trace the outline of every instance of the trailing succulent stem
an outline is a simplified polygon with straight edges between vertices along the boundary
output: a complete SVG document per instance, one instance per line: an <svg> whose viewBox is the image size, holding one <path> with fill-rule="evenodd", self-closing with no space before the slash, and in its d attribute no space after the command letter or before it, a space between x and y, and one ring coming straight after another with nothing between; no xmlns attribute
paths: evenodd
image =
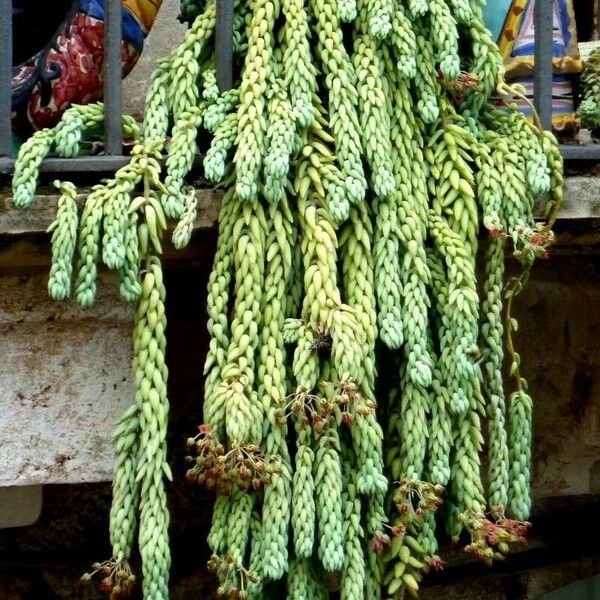
<svg viewBox="0 0 600 600"><path fill-rule="evenodd" d="M429 569L443 568L435 528L441 525L474 556L490 564L524 541L530 510L532 403L515 344L517 326L511 310L536 258L546 255L562 196L562 161L554 137L526 120L511 103L520 93L502 82L501 58L482 22L480 3L463 0L296 0L235 2L233 88L222 92L217 86L214 41L217 4L184 0L181 15L191 25L182 43L158 63L148 94L142 135L130 119L123 118L124 133L135 142L126 165L91 191L80 209L73 184L63 183L52 235L53 258L48 291L58 301L73 295L84 308L96 300L99 261L118 273L123 300L136 303L133 340L135 400L115 426L115 467L110 528L113 558L95 566L83 579L100 578L100 586L115 599L129 594L136 579L129 565L137 535L145 600L167 600L170 561L165 480L172 476L166 460L167 396L165 289L160 258L170 219L176 221L171 241L179 249L191 240L200 205L189 183L203 179L223 189L216 250L208 286L208 335L202 423L188 442L188 480L216 494L208 545L219 598L262 600L284 591L288 600L328 599L326 581L339 580L341 600L375 600L416 595ZM38 132L22 146L13 177L14 203L25 209L34 199L41 161L50 153L76 156L101 129L101 106L71 107L57 127ZM507 281L505 266L507 250L522 265L522 274ZM547 197L544 225L534 222L534 200ZM483 282L477 282L477 255L483 259ZM482 475L481 453L488 452L487 478ZM505 359L511 366L510 379L502 377Z"/></svg>

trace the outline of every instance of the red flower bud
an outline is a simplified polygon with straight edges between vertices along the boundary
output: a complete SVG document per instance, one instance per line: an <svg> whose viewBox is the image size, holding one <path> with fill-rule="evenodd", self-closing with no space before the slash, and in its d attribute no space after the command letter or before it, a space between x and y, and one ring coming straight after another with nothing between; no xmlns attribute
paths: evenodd
<svg viewBox="0 0 600 600"><path fill-rule="evenodd" d="M341 421L343 425L348 426L352 426L353 422L353 420L352 416L349 412L343 411L341 417Z"/></svg>
<svg viewBox="0 0 600 600"><path fill-rule="evenodd" d="M543 237L538 233L533 233L531 237L530 242L532 245L537 246L541 245L543 241Z"/></svg>
<svg viewBox="0 0 600 600"><path fill-rule="evenodd" d="M446 567L446 563L437 555L432 555L425 560L433 570L440 571Z"/></svg>
<svg viewBox="0 0 600 600"><path fill-rule="evenodd" d="M383 545L379 539L378 538L374 538L372 542L371 547L374 552L378 552L382 550L383 549Z"/></svg>
<svg viewBox="0 0 600 600"><path fill-rule="evenodd" d="M404 536L406 532L406 527L403 525L397 525L393 527L392 527L391 531L393 536L398 537Z"/></svg>
<svg viewBox="0 0 600 600"><path fill-rule="evenodd" d="M103 592L111 592L113 587L113 583L111 577L106 577L101 581L100 586L100 590Z"/></svg>

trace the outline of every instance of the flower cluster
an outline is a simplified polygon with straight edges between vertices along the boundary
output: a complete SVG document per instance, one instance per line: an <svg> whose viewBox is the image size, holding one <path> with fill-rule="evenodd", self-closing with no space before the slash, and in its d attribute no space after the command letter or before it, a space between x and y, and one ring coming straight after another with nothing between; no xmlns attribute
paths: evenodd
<svg viewBox="0 0 600 600"><path fill-rule="evenodd" d="M497 518L493 515L502 514L499 510L494 509L488 514L483 514L472 511L467 511L461 515L460 519L471 536L471 543L465 547L465 552L472 554L478 559L490 566L494 560L501 560L509 551L511 546L518 544L525 544L527 531L530 527L530 523L510 519L502 515Z"/></svg>
<svg viewBox="0 0 600 600"><path fill-rule="evenodd" d="M438 77L442 83L444 83L455 104L459 105L464 101L467 91L474 90L476 91L480 89L480 78L476 75L464 71L459 74L457 78L453 79L446 78L438 68Z"/></svg>
<svg viewBox="0 0 600 600"><path fill-rule="evenodd" d="M443 570L446 566L446 562L439 556L434 554L429 556L425 558L426 563L428 564L429 568L435 571L439 571Z"/></svg>
<svg viewBox="0 0 600 600"><path fill-rule="evenodd" d="M375 412L375 406L373 402L363 398L354 382L346 380L339 382L338 390L334 398L335 403L341 412L341 422L346 425L351 426L355 417L367 417Z"/></svg>
<svg viewBox="0 0 600 600"><path fill-rule="evenodd" d="M230 495L233 490L247 491L252 490L256 491L270 482L273 475L279 472L279 457L274 455L267 459L259 446L247 443L236 443L228 450L219 441L214 431L208 425L204 424L199 427L199 433L193 438L189 438L187 442L188 448L195 450L197 456L187 456L186 461L194 465L188 470L186 477L189 482L197 483L222 495Z"/></svg>
<svg viewBox="0 0 600 600"><path fill-rule="evenodd" d="M427 512L436 512L443 502L442 497L444 490L443 486L416 480L400 480L393 496L393 500L397 510L401 517L402 522L408 524L418 520L422 520Z"/></svg>
<svg viewBox="0 0 600 600"><path fill-rule="evenodd" d="M288 418L293 417L297 420L302 427L308 427L313 426L316 431L321 431L325 421L333 412L334 406L327 403L322 398L310 393L307 389L301 388L297 392L286 397L282 401L282 405L276 410L275 415L278 423L281 427L285 426Z"/></svg>
<svg viewBox="0 0 600 600"><path fill-rule="evenodd" d="M416 480L402 480L397 482L398 486L393 496L393 500L398 516L393 525L383 525L389 534L383 531L377 531L373 537L371 544L372 549L377 552L383 549L390 544L393 538L404 538L409 531L413 532L415 528L423 524L426 513L435 513L443 503L442 496L445 490L443 486ZM438 556L433 556L428 558L434 563L433 567L437 568L444 563Z"/></svg>
<svg viewBox="0 0 600 600"><path fill-rule="evenodd" d="M213 554L209 560L207 566L209 572L216 574L221 581L236 579L236 583L226 591L224 587L219 587L216 592L217 598L228 598L232 600L247 600L249 597L249 588L259 582L259 577L253 572L241 566L231 557L223 557Z"/></svg>
<svg viewBox="0 0 600 600"><path fill-rule="evenodd" d="M316 395L311 393L305 389L301 389L295 393L286 397L277 411L276 416L278 422L282 427L289 417L294 417L302 427L312 427L317 435L324 433L331 416L336 416L343 425L352 426L356 417L367 417L375 411L374 402L363 399L354 381L343 380L336 386L328 382L320 382L319 387L322 394Z"/></svg>
<svg viewBox="0 0 600 600"><path fill-rule="evenodd" d="M525 227L517 227L512 237L515 249L514 256L525 263L531 262L536 258L548 258L548 249L554 240L554 234L544 223L536 223L535 228Z"/></svg>
<svg viewBox="0 0 600 600"><path fill-rule="evenodd" d="M374 536L371 545L373 551L382 553L381 563L386 565L387 574L382 584L387 587L387 598L404 598L408 594L416 598L421 580L431 569L440 570L445 567L444 561L436 554L437 542L430 540L433 533L432 524L434 514L442 503L441 496L444 490L443 486L416 480L405 479L397 482L397 487L392 497L396 513L391 525L384 525L385 530L390 532L379 531Z"/></svg>
<svg viewBox="0 0 600 600"><path fill-rule="evenodd" d="M109 595L110 600L116 600L129 597L131 596L136 578L133 574L129 565L126 561L119 561L112 559L101 563L97 562L92 564L92 571L83 574L79 582L86 584L90 582L96 577L100 578L100 590Z"/></svg>
<svg viewBox="0 0 600 600"><path fill-rule="evenodd" d="M414 596L421 580L429 570L442 570L445 566L444 561L436 554L437 544L431 544L426 533L431 526L431 519L442 503L443 486L416 480L404 479L395 483L397 487L392 497L396 512L392 525L384 525L389 534L382 531L377 532L373 538L371 545L372 550L376 552L384 551L383 563L388 565L389 572L386 578L389 596L397 597L397 592L403 593L407 591Z"/></svg>
<svg viewBox="0 0 600 600"><path fill-rule="evenodd" d="M404 539L408 533L415 532L417 527L422 526L427 513L435 513L443 503L442 496L445 490L443 486L416 480L403 480L396 482L398 486L393 496L393 501L399 516L392 525L383 525L389 534L383 531L376 532L370 545L374 551L380 551L390 544L394 538ZM426 558L431 567L435 569L443 568L444 562L437 556L433 555Z"/></svg>

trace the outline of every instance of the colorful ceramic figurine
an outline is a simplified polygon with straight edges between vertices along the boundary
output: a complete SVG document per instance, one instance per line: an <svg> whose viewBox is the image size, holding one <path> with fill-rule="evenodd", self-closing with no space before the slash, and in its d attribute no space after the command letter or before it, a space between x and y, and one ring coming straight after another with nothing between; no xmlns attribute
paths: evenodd
<svg viewBox="0 0 600 600"><path fill-rule="evenodd" d="M533 99L534 39L535 41L534 22L535 0L496 0L487 2L485 9L486 24L496 39L505 63L507 79L520 83L526 88L528 98ZM572 76L583 69L579 54L574 14L571 0L554 0L553 57L553 125L555 130L562 135L568 136L574 134L579 126L574 104ZM524 102L521 109L527 113L531 111Z"/></svg>
<svg viewBox="0 0 600 600"><path fill-rule="evenodd" d="M72 9L54 36L44 48L28 60L13 68L12 89L12 106L15 124L20 128L25 123L37 129L55 124L66 109L74 103L87 103L99 99L102 94L102 70L104 58L104 0L76 0ZM123 75L127 74L135 64L143 48L144 40L154 21L162 0L122 0L123 43L122 48L122 63Z"/></svg>

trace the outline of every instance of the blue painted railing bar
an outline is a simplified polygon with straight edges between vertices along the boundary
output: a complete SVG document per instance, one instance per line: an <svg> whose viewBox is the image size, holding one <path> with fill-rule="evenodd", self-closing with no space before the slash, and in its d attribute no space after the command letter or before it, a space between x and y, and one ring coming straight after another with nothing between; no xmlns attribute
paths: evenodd
<svg viewBox="0 0 600 600"><path fill-rule="evenodd" d="M565 160L600 160L600 145L596 144L562 144L560 147L561 154Z"/></svg>
<svg viewBox="0 0 600 600"><path fill-rule="evenodd" d="M10 155L12 142L11 125L11 83L12 61L12 0L0 0L0 157Z"/></svg>
<svg viewBox="0 0 600 600"><path fill-rule="evenodd" d="M217 82L221 92L225 91L231 88L233 84L233 19L234 13L233 0L217 0L215 43Z"/></svg>
<svg viewBox="0 0 600 600"><path fill-rule="evenodd" d="M550 129L552 125L552 96L553 64L552 60L553 48L553 22L554 0L535 0L535 9L534 13L535 23L535 50L534 73L534 95L536 108L544 128Z"/></svg>
<svg viewBox="0 0 600 600"><path fill-rule="evenodd" d="M65 158L48 158L43 161L40 167L40 171L44 173L68 173L99 172L106 173L113 172L124 165L129 161L129 157L125 156L109 155L90 155L67 159ZM10 174L14 167L15 159L7 157L0 157L0 175L5 174Z"/></svg>

